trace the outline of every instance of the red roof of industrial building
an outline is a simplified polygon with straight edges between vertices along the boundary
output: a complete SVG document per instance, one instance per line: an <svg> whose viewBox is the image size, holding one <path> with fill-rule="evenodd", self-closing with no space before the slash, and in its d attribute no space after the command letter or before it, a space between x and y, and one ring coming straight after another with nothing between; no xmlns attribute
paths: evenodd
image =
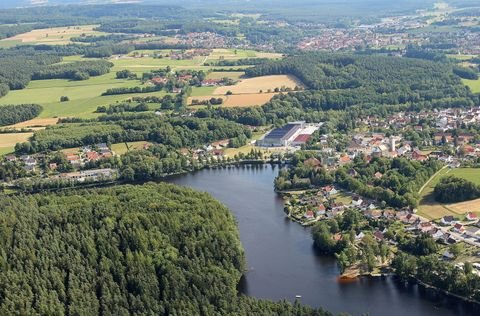
<svg viewBox="0 0 480 316"><path fill-rule="evenodd" d="M306 142L310 139L311 135L306 134L302 134L298 136L297 136L294 141L295 142Z"/></svg>

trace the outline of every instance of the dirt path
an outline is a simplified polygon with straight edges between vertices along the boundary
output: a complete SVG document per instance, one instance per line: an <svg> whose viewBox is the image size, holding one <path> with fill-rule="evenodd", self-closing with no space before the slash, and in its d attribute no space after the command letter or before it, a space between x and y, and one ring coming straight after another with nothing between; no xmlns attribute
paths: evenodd
<svg viewBox="0 0 480 316"><path fill-rule="evenodd" d="M443 167L433 175L432 175L426 183L419 189L418 194L422 194L421 193L430 182L442 171L449 166L445 166Z"/></svg>

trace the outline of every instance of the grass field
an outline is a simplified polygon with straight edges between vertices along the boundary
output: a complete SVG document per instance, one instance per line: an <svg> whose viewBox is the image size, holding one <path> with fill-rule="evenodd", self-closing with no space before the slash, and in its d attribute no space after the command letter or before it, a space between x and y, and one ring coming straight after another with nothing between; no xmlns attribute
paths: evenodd
<svg viewBox="0 0 480 316"><path fill-rule="evenodd" d="M438 184L441 178L448 175L448 176L452 175L458 177L468 180L480 185L480 169L474 168L460 168L452 169L446 168L439 172L420 193L420 204L418 209L420 215L432 219L437 219L447 215L462 215L469 211L473 211L480 214L480 199L451 204L442 204L435 201L433 194L434 187Z"/></svg>
<svg viewBox="0 0 480 316"><path fill-rule="evenodd" d="M475 57L476 57L476 55L472 55L456 54L447 54L447 57L459 60L466 61L464 60L469 60Z"/></svg>
<svg viewBox="0 0 480 316"><path fill-rule="evenodd" d="M237 49L239 50L231 49L216 49L211 53L207 60L218 60L222 59L227 60L231 60L249 58L280 58L283 56L277 53L259 52L252 50L245 50Z"/></svg>
<svg viewBox="0 0 480 316"><path fill-rule="evenodd" d="M95 25L85 25L83 26L79 26L61 27L33 30L29 32L17 35L16 36L1 40L0 43L8 47L20 44L50 44L63 45L72 43L70 39L73 37L78 37L83 34L87 35L103 35L107 33L94 31Z"/></svg>
<svg viewBox="0 0 480 316"><path fill-rule="evenodd" d="M88 118L98 116L94 112L99 105L107 105L125 100L135 96L146 96L151 95L162 96L167 94L163 91L144 94L130 94L106 96L100 96L103 92L110 88L121 87L132 87L140 85L139 81L133 80L123 80L115 79L115 72L110 73L83 81L72 81L59 79L47 80L40 80L32 81L26 89L20 90L10 91L8 95L0 99L0 105L7 104L37 103L43 106L44 109L38 118L72 117L79 117ZM61 96L68 96L71 101L65 102L59 101Z"/></svg>
<svg viewBox="0 0 480 316"><path fill-rule="evenodd" d="M149 144L149 142L143 141L137 141L139 142L134 142L122 143L112 144L111 147L112 151L116 153L118 155L122 155L128 152L129 151L134 150L143 149L144 145Z"/></svg>
<svg viewBox="0 0 480 316"><path fill-rule="evenodd" d="M462 79L462 82L469 87L473 93L480 93L480 79L474 80L472 80Z"/></svg>
<svg viewBox="0 0 480 316"><path fill-rule="evenodd" d="M10 154L14 152L14 147L9 147L1 148L0 146L0 156L2 156Z"/></svg>
<svg viewBox="0 0 480 316"><path fill-rule="evenodd" d="M210 99L212 95L216 88L217 87L193 87L192 90L191 97L197 97L208 96L208 99Z"/></svg>

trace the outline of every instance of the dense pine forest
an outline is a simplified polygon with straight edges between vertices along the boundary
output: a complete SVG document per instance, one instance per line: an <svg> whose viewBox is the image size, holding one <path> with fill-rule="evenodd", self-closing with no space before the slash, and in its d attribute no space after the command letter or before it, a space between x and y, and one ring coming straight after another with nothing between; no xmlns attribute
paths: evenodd
<svg viewBox="0 0 480 316"><path fill-rule="evenodd" d="M236 286L245 267L243 251L233 217L226 208L206 194L166 184L149 184L141 186L121 186L113 188L81 191L71 191L55 195L45 194L0 198L2 230L1 234L0 313L4 315L12 314L143 315L147 314L164 315L331 315L320 310L314 310L297 304L262 302L251 298L237 297Z"/></svg>

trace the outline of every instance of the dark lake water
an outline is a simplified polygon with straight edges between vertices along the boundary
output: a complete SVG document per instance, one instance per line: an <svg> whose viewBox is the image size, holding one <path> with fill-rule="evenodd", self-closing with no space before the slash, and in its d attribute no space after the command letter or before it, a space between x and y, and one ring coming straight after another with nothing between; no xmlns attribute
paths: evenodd
<svg viewBox="0 0 480 316"><path fill-rule="evenodd" d="M232 210L238 221L241 239L246 252L248 270L241 282L240 289L245 294L259 298L275 300L286 299L293 302L296 295L302 295L301 302L311 306L324 308L334 313L347 312L353 315L359 315L367 312L371 315L403 316L430 315L480 315L480 308L435 293L431 290L426 290L416 285L405 285L397 281L393 277L373 278L363 278L359 280L345 283L339 282L337 278L339 272L334 258L322 256L314 251L309 230L287 219L283 211L283 202L273 190L273 181L278 171L278 166L265 165L236 167L221 169L207 169L194 173L169 178L170 182L208 192Z"/></svg>

